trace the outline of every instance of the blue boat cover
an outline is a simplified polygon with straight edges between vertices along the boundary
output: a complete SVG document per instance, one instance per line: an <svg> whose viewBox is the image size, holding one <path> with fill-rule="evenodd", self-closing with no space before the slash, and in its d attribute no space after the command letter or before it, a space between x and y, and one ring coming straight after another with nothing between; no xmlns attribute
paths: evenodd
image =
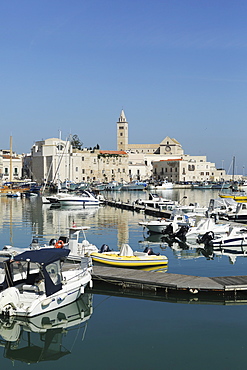
<svg viewBox="0 0 247 370"><path fill-rule="evenodd" d="M53 248L42 248L42 249L26 251L17 255L12 259L15 261L23 261L30 260L30 262L32 262L47 265L53 262L61 259L67 257L70 252L70 250L69 249Z"/></svg>

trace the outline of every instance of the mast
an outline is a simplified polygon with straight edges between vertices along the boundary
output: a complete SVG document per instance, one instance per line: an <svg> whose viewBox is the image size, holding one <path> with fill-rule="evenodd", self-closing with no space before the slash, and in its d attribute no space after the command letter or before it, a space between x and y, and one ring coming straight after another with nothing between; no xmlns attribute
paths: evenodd
<svg viewBox="0 0 247 370"><path fill-rule="evenodd" d="M235 167L235 156L233 156L233 175L232 180L234 184Z"/></svg>
<svg viewBox="0 0 247 370"><path fill-rule="evenodd" d="M13 180L13 175L12 160L12 136L10 136L10 182L14 181Z"/></svg>

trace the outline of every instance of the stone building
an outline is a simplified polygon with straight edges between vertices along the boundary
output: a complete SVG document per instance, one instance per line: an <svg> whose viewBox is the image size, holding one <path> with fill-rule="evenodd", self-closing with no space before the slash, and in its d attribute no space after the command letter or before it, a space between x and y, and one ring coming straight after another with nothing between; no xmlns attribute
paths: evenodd
<svg viewBox="0 0 247 370"><path fill-rule="evenodd" d="M57 183L66 181L81 182L93 182L97 181L101 182L120 181L127 181L128 177L128 156L126 152L122 151L104 151L96 149L92 150L86 149L81 150L73 149L70 140L65 141L57 138L52 138L41 141L38 141L32 146L31 155L32 178L40 183L47 182Z"/></svg>
<svg viewBox="0 0 247 370"><path fill-rule="evenodd" d="M176 139L167 136L158 144L129 144L128 131L128 123L124 112L122 109L117 125L117 146L119 150L123 145L129 156L129 180L136 180L155 179L159 180L166 179L173 182L196 181L217 181L229 179L224 170L216 168L214 163L208 162L206 156L191 156L184 153L182 146Z"/></svg>
<svg viewBox="0 0 247 370"><path fill-rule="evenodd" d="M4 181L12 181L21 179L23 175L23 155L19 155L13 151L11 155L10 150L1 150L0 155L0 178Z"/></svg>
<svg viewBox="0 0 247 370"><path fill-rule="evenodd" d="M219 181L226 180L226 175L225 170L216 168L214 163L208 162L205 156L193 156L185 155L178 159L173 159L161 160L153 161L153 178L157 180L165 180L173 182L191 182L214 181Z"/></svg>

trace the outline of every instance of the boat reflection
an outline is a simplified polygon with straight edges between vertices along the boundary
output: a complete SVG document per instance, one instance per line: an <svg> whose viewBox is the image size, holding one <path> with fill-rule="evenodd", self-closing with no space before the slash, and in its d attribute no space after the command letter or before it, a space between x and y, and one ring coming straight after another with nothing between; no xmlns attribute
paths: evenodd
<svg viewBox="0 0 247 370"><path fill-rule="evenodd" d="M237 257L247 257L247 246L230 246L230 245L226 247L220 247L222 246L217 247L213 247L213 254L218 257L228 257L230 265L231 264L235 264Z"/></svg>
<svg viewBox="0 0 247 370"><path fill-rule="evenodd" d="M167 236L160 234L151 234L143 240L138 242L144 246L149 245L151 245L157 247L163 251L164 251L168 248L171 248L176 258L188 259L192 259L202 257L199 246L198 244L193 244L189 243L185 240L180 240L180 239Z"/></svg>
<svg viewBox="0 0 247 370"><path fill-rule="evenodd" d="M76 301L69 305L45 314L28 319L9 318L3 317L0 318L0 336L1 334L0 344L4 349L4 357L10 359L11 361L15 360L27 363L37 363L45 361L57 360L62 357L72 352L63 346L63 339L71 329L78 325L78 329L84 328L83 338L84 337L87 323L91 316L93 311L92 304L92 294L85 293Z"/></svg>

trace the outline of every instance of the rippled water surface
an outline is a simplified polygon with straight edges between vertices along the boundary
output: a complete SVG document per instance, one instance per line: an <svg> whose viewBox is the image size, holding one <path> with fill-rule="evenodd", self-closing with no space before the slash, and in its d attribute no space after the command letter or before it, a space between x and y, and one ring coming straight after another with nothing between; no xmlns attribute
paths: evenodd
<svg viewBox="0 0 247 370"><path fill-rule="evenodd" d="M93 289L79 301L60 314L50 318L54 322L58 320L56 331L43 324L43 333L38 330L40 322L29 323L26 327L21 323L0 324L1 364L3 370L14 367L21 369L30 366L41 368L49 366L63 369L71 367L93 369L162 369L166 368L179 369L242 369L245 365L246 341L246 310L247 296L241 303L227 302L216 304L209 302L202 304L194 297L182 303L175 303L171 301L158 301L141 298L129 298L121 295L115 296L109 293L95 294ZM90 226L87 236L88 240L99 247L106 242L112 249L118 249L122 243L129 243L134 250L143 250L147 243L156 251L166 255L169 259L168 272L204 276L247 275L247 259L239 256L233 265L227 256L215 257L209 260L198 250L198 246L192 249L182 249L177 245L170 246L161 242L159 236L150 238L138 223L153 217L138 213L107 207L96 209L53 209L48 205L42 205L40 198L20 199L0 197L1 214L0 231L1 245L12 245L25 248L30 244L32 237L38 237L41 244L46 243L52 238L68 234L68 227L73 224ZM201 205L208 205L210 198L217 197L217 191L205 190L183 190L163 191L162 196L177 200L187 195L186 203L197 202ZM133 201L148 196L145 192L131 192L119 193L106 193L109 198ZM61 317L67 317L63 325ZM74 319L68 320L72 315Z"/></svg>

